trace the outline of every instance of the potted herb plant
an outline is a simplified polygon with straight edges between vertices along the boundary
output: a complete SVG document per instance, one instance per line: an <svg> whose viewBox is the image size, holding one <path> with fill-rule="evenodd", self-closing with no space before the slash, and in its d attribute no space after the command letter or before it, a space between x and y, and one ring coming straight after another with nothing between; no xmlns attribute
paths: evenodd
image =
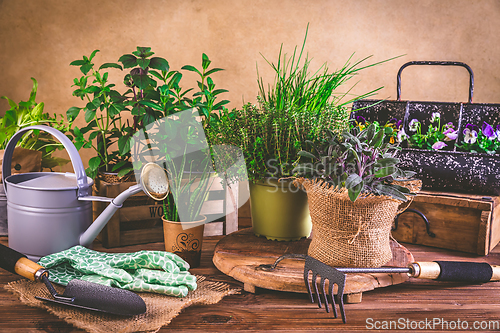
<svg viewBox="0 0 500 333"><path fill-rule="evenodd" d="M324 134L328 129L339 134L347 128L349 114L348 105L358 98L364 98L375 93L378 89L354 98L346 98L348 90L341 93L338 89L343 86L362 69L375 65L363 65L367 58L352 63L351 58L338 70L330 71L326 63L313 73L310 68L310 59L304 55L304 48L307 36L307 32L301 50L296 48L290 57L280 51L277 64L267 61L275 73L275 80L270 86L266 85L261 77L258 81L259 93L257 105L245 104L242 109L222 114L213 135L209 134L210 142L239 146L244 152L250 185L250 196L253 230L255 234L276 240L294 240L309 236L311 227L306 195L295 186L288 178L293 175L292 171L299 161L298 152L305 148L307 142L318 143L325 139Z"/></svg>
<svg viewBox="0 0 500 333"><path fill-rule="evenodd" d="M9 102L10 109L6 111L4 117L0 118L0 165L3 158L3 151L13 135L23 128L33 125L47 125L55 128L66 134L71 129L71 122L67 123L63 118L59 119L57 115L52 116L44 111L44 102L39 103L35 101L38 88L38 83L36 79L32 78L33 86L28 100L17 103L5 96L1 97ZM51 155L57 150L63 149L62 145L49 134L37 131L28 131L18 143L12 155L13 172L24 173L33 171L38 172L45 168L51 170L56 167L65 165L69 160ZM0 184L0 235L7 235L7 202L3 186ZM0 176L0 183L3 181Z"/></svg>
<svg viewBox="0 0 500 333"><path fill-rule="evenodd" d="M135 133L158 120L178 113L189 108L196 107L202 120L205 130L210 131L210 124L217 121L217 114L228 101L218 99L219 95L227 91L222 89L217 89L211 76L223 69L210 67L211 62L207 55L203 53L201 67L186 65L181 70L195 72L200 76L196 89L182 87L182 72L171 69L167 60L155 56L150 47L137 47L136 51L121 56L116 63L105 63L97 68L93 62L98 50L94 51L89 57L84 56L82 60L73 61L70 65L79 66L83 76L74 80L75 90L73 94L88 103L83 107L72 107L67 112L68 119L74 119L83 113L87 126L74 129L76 147L94 148L95 154L90 160L87 174L96 179L96 190L99 195L107 196L108 189L113 193L112 187L122 188L131 184L120 182L126 180L133 181L134 170L131 159L132 152L132 138ZM159 212L154 201L149 200L145 203L139 200L137 205L147 205L146 209L141 211L140 222L130 221L126 222L124 233L146 226L155 226L160 217L155 212ZM123 78L125 92L109 82L109 72L117 70L126 71ZM124 245L116 235L103 235L107 240L103 242L106 247ZM115 225L115 229L120 230L121 221L112 221L107 225ZM153 230L150 235L154 241L157 233ZM129 200L128 205L134 205L133 200ZM136 239L132 236L126 239ZM104 175L111 174L111 178ZM96 211L103 209L98 207Z"/></svg>
<svg viewBox="0 0 500 333"><path fill-rule="evenodd" d="M211 153L202 124L197 118L199 113L197 109L188 109L154 122L143 131L134 136L134 164L139 170L144 163L153 161L163 167L167 171L170 194L164 199L162 216L166 250L178 254L191 264L191 268L199 265L201 247L204 225L208 220L202 213L202 209L208 198L211 186L215 180Z"/></svg>
<svg viewBox="0 0 500 333"><path fill-rule="evenodd" d="M133 169L130 160L131 153L130 148L131 138L138 130L159 119L193 107L197 107L203 120L204 128L208 129L211 122L217 121L217 114L213 111L220 111L229 100L217 101L218 95L228 90L216 89L211 75L223 69L210 67L211 62L206 54L202 54L202 65L200 69L190 65L183 66L182 70L192 71L199 75L198 88L191 96L187 95L194 88L184 89L180 83L183 75L180 71L171 70L168 61L163 58L155 57L150 47L137 47L137 50L119 57L118 63L104 63L97 69L92 61L99 50L94 50L89 57L84 56L82 60L73 61L71 65L80 67L83 77L73 79L75 88L73 94L88 103L83 107L71 107L67 112L68 119L73 120L80 114L84 114L86 126L82 128L74 127L75 144L78 149L82 147L94 149L96 155L90 159L87 174L94 179L100 170L107 172L117 172L119 178L132 173ZM121 94L109 80L109 74L106 70L112 68L123 70L130 69L123 79L126 91ZM127 116L131 116L131 119L125 120Z"/></svg>
<svg viewBox="0 0 500 333"><path fill-rule="evenodd" d="M392 134L392 127L381 127L373 123L361 130L357 126L348 131L344 131L341 138L334 133L329 133L327 141L321 145L310 145L309 151L300 151L299 155L310 162L300 163L294 170L302 177L294 181L306 188L313 227L313 237L308 251L309 255L329 265L336 267L379 267L392 258L389 242L390 230L394 219L401 209L400 203L407 202L419 185L419 181L410 181L409 178L414 176L414 172L404 171L398 168L399 161L395 156L399 148L396 144L387 143L385 137Z"/></svg>
<svg viewBox="0 0 500 333"><path fill-rule="evenodd" d="M38 81L32 77L33 85L28 101L22 101L17 104L12 100L5 96L1 97L9 102L10 109L6 111L4 117L0 118L0 149L4 149L11 137L21 129L29 126L42 124L55 128L64 133L70 131L72 122L65 122L63 118L59 119L57 115L52 116L48 113L44 112L44 102L36 103L36 97L38 86ZM19 141L18 146L29 150L41 152L41 164L38 166L39 170L23 170L24 172L35 171L41 171L41 168L52 169L58 166L63 166L70 161L63 158L52 156L55 151L63 148L61 144L52 138L50 134L34 131L30 131Z"/></svg>

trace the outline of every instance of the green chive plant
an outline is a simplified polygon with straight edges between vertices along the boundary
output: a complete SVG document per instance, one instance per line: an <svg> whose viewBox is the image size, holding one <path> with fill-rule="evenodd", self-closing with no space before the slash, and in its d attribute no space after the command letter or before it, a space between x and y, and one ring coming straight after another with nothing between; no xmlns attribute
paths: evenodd
<svg viewBox="0 0 500 333"><path fill-rule="evenodd" d="M277 64L272 63L264 57L275 73L274 82L266 87L262 78L258 76L259 94L257 98L258 105L245 104L241 110L236 109L231 112L222 112L220 118L213 133L207 133L212 144L231 144L241 148L245 156L249 180L253 182L262 181L268 177L280 178L294 175L292 171L299 161L298 152L304 149L307 141L318 144L326 139L325 134L329 130L340 135L348 126L348 104L358 99L366 98L375 94L381 87L360 96L348 97L352 88L342 92L338 90L363 69L382 63L363 65L369 57L352 63L353 56L338 70L330 71L326 62L316 72L311 72L309 59L307 54L304 59L304 49L307 37L307 31L300 51L295 48L291 58L282 52L283 44L280 48Z"/></svg>

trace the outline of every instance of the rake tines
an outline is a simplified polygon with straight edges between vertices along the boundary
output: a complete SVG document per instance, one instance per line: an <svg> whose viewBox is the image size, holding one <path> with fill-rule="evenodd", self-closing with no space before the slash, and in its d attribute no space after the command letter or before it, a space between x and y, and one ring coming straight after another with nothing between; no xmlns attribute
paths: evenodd
<svg viewBox="0 0 500 333"><path fill-rule="evenodd" d="M338 302L343 322L346 323L346 319L343 301L343 293L346 279L345 274L332 267L325 264L311 257L306 256L304 270L304 281L312 303L314 303L314 298L309 281L309 272L312 272L312 282L316 296L319 308L322 308L322 303L320 293L318 289L317 278L318 274L321 277L320 284L321 293L323 296L326 312L330 312L328 297L329 294L335 318L337 318L336 301ZM329 280L328 295L326 294L325 289L326 280ZM337 292L334 296L334 285L337 284Z"/></svg>

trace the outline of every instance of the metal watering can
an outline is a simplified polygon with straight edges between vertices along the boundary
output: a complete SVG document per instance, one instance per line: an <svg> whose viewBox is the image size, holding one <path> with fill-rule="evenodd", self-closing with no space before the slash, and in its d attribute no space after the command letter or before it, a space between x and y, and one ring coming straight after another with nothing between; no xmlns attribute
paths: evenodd
<svg viewBox="0 0 500 333"><path fill-rule="evenodd" d="M70 140L61 132L48 126L38 125L24 128L16 133L6 146L2 167L3 184L7 198L8 232L9 247L26 255L30 260L37 260L43 256L64 250L79 244L89 248L95 238L113 215L122 205L125 200L132 195L143 191L155 200L163 200L168 194L169 189L168 178L165 169L154 163L149 163L144 166L141 172L140 183L130 187L115 198L97 197L91 195L92 191L93 180L87 176L81 159L76 148ZM39 130L47 132L55 137L67 149L75 173L37 172L11 175L12 154L17 143L25 133L31 130ZM99 201L110 202L106 208L96 220L92 222L92 201Z"/></svg>

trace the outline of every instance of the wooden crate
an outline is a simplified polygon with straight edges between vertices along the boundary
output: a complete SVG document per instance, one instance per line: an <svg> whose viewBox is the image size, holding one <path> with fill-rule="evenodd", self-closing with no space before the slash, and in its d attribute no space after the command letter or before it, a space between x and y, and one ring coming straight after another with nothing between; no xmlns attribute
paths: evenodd
<svg viewBox="0 0 500 333"><path fill-rule="evenodd" d="M124 203L122 208L118 209L98 236L104 247L110 248L115 247L163 241L163 224L161 218L163 211L161 202L153 200L144 193L140 192L128 198ZM238 184L234 184L225 191L219 181L214 181L209 194L209 198L200 212L208 217L225 216L205 225L204 236L226 235L238 230ZM93 190L93 195L113 198L136 182L113 183L97 180ZM104 209L109 203L93 201L93 212L94 220Z"/></svg>
<svg viewBox="0 0 500 333"><path fill-rule="evenodd" d="M416 209L426 216L430 225L430 231L435 234L435 238L428 235L425 223L420 216L412 212L405 212L399 216L397 229L392 232L394 238L399 241L448 249L484 255L488 254L500 241L500 196L492 197L464 194L422 191L414 199L409 208Z"/></svg>

